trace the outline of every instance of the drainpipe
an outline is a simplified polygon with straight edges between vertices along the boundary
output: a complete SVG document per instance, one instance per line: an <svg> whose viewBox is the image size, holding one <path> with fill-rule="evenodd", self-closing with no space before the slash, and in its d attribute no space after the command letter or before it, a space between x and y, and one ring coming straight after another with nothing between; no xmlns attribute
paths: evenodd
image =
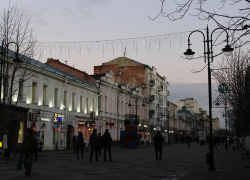
<svg viewBox="0 0 250 180"><path fill-rule="evenodd" d="M119 96L120 92L118 89L117 98L117 144L119 140L118 137L118 132L119 134L118 129L118 124L119 110L119 102L118 104L119 100ZM118 145L119 145L119 144L118 143Z"/></svg>

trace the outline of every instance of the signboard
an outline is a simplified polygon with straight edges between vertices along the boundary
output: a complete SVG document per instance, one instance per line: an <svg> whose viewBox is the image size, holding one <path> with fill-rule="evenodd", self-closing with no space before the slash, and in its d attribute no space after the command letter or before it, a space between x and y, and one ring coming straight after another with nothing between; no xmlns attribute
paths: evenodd
<svg viewBox="0 0 250 180"><path fill-rule="evenodd" d="M229 89L227 84L223 83L222 83L218 86L218 90L219 92L224 94L224 93L228 92L228 88Z"/></svg>
<svg viewBox="0 0 250 180"><path fill-rule="evenodd" d="M49 119L47 118L41 118L42 121L49 121Z"/></svg>
<svg viewBox="0 0 250 180"><path fill-rule="evenodd" d="M64 115L57 114L55 113L53 118L53 122L58 124L62 124L62 123L64 119Z"/></svg>
<svg viewBox="0 0 250 180"><path fill-rule="evenodd" d="M206 141L206 131L202 130L204 131L199 131L199 141Z"/></svg>
<svg viewBox="0 0 250 180"><path fill-rule="evenodd" d="M58 126L59 125L55 124L53 126L54 129L58 128Z"/></svg>

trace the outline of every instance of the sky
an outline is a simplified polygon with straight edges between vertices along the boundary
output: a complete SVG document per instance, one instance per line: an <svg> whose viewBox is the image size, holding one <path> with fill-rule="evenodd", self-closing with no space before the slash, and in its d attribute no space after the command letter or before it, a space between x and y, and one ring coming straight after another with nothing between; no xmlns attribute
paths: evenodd
<svg viewBox="0 0 250 180"><path fill-rule="evenodd" d="M188 14L181 20L175 21L171 21L166 18L160 17L152 21L149 17L153 18L158 14L161 7L160 0L128 0L124 1L110 0L45 0L41 1L37 0L0 0L0 12L4 9L8 8L9 4L13 5L17 4L18 8L23 12L23 17L32 20L30 25L33 29L38 41L38 50L42 48L43 52L41 58L38 59L42 62L46 62L48 58L59 59L62 63L67 60L67 64L75 67L92 75L95 67L118 57L124 56L156 68L158 73L162 76L165 76L170 84L169 89L170 93L169 100L174 103L181 98L192 97L196 99L200 106L208 111L208 84L207 67L199 73L192 73L193 69L198 71L204 68L205 64L203 59L188 60L184 58L183 54L187 48L187 38L190 32L194 30L201 30L205 33L204 29L208 26L211 32L216 27L215 23L211 21L201 21L197 17ZM196 52L196 57L203 54L203 37L198 33L194 33L191 37L192 50ZM205 7L209 10L218 10L221 6L221 2L217 0L210 0ZM225 125L221 115L221 110L217 109L213 109L213 117L219 117L222 129ZM167 12L174 9L174 2L169 0L165 7ZM234 13L235 8L229 7L220 11L222 11ZM216 93L217 85L213 84L213 96L215 99ZM221 60L221 57L217 57L214 62L212 68ZM214 52L220 52L223 46L215 48ZM194 14L195 3L189 14ZM63 45L60 50L59 44Z"/></svg>

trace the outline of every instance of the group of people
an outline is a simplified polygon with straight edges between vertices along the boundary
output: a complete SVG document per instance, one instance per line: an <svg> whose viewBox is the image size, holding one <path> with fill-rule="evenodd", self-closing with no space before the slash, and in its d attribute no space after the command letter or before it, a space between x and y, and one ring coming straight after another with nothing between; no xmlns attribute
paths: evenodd
<svg viewBox="0 0 250 180"><path fill-rule="evenodd" d="M109 157L109 161L113 161L111 157L111 149L110 147L112 139L108 130L109 129L106 129L104 134L101 137L101 133L98 133L98 136L97 133L97 129L94 129L92 134L91 134L89 139L89 143L91 147L90 159L90 163L94 161L92 160L94 152L95 152L95 160L98 161L99 161L98 155L99 156L101 156L101 149L104 149L104 162L107 162L106 153L108 149ZM77 159L79 159L79 150L81 150L82 159L83 157L83 149L85 145L83 136L82 132L79 132L75 142L73 141L75 147L75 151L77 155Z"/></svg>

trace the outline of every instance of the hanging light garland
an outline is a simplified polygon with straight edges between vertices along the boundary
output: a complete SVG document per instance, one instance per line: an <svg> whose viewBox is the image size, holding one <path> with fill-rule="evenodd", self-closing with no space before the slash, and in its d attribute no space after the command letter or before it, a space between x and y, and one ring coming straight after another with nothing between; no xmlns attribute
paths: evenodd
<svg viewBox="0 0 250 180"><path fill-rule="evenodd" d="M71 52L74 51L81 56L83 52L84 51L88 53L89 57L93 49L97 49L97 48L102 51L103 57L108 48L111 48L113 54L119 49L117 48L121 48L122 51L127 47L132 45L132 50L137 52L140 44L144 42L146 50L150 52L153 45L154 45L158 46L159 52L161 52L162 44L165 43L169 44L169 47L172 51L172 46L176 43L174 42L179 42L181 47L186 40L188 35L189 31L184 31L186 32L182 32L169 34L150 36L143 37L129 38L123 39L107 40L93 41L71 42L37 42L35 46L37 46L35 48L40 52L49 51L49 52L52 58L52 52L54 51L58 51L59 53L59 58L63 52L67 52L69 57L70 57Z"/></svg>

